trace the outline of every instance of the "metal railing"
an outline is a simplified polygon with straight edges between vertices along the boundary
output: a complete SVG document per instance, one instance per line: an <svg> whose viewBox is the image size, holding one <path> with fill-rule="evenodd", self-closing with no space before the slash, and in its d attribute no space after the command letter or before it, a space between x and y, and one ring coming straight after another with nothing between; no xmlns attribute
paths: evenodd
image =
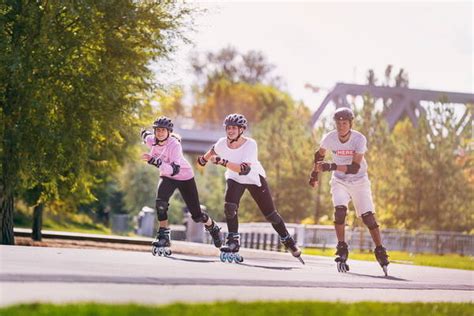
<svg viewBox="0 0 474 316"><path fill-rule="evenodd" d="M442 254L453 253L463 255L474 256L474 235L454 232L436 231L420 231L416 232L397 229L381 229L383 243L386 248L391 251L402 251L414 253L425 253ZM301 247L326 248L335 249L337 240L333 226L288 224L287 226L290 233ZM283 249L278 236L268 223L244 223L239 226L241 237L241 247L248 248L277 251L282 251ZM361 251L372 251L375 247L369 232L365 227L361 228L352 229L346 228L346 240L352 249L357 249ZM206 233L205 242L211 243L210 237ZM226 236L225 230L223 235Z"/></svg>

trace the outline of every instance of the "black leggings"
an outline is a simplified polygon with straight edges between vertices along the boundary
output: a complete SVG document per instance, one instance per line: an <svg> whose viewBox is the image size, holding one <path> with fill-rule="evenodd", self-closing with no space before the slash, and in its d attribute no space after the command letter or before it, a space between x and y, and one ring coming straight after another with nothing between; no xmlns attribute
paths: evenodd
<svg viewBox="0 0 474 316"><path fill-rule="evenodd" d="M158 204L160 200L168 203L171 197L176 189L177 187L181 194L183 199L191 214L194 221L202 222L202 221L207 218L203 218L203 214L201 210L199 198L197 189L196 184L194 178L187 180L176 180L165 177L161 177L161 179L158 185L156 199ZM168 220L167 213L159 215L161 214L158 211L158 221Z"/></svg>
<svg viewBox="0 0 474 316"><path fill-rule="evenodd" d="M257 204L261 212L266 218L276 211L269 187L264 177L260 176L261 183L260 187L253 184L242 184L230 179L227 180L225 195L225 203L233 203L238 206L245 189L249 191L252 197ZM282 237L289 235L283 220L273 221L272 225L276 232ZM232 218L226 217L227 220L228 232L238 233L238 217L237 215ZM276 213L279 219L282 218Z"/></svg>

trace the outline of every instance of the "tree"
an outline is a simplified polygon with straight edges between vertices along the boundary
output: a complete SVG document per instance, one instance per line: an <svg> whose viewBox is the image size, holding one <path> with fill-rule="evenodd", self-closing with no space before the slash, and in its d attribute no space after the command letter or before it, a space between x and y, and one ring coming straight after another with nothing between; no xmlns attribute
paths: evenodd
<svg viewBox="0 0 474 316"><path fill-rule="evenodd" d="M418 128L413 127L407 119L396 126L392 135L395 141L395 156L393 162L397 167L394 179L389 179L395 190L387 197L390 204L394 205L396 213L392 220L394 224L413 229L423 229L469 231L472 227L473 216L471 211L474 205L470 196L474 187L473 181L467 177L466 170L473 160L472 152L468 152L464 157L458 155L457 151L462 143L462 138L468 135L457 134L455 130L455 114L452 106L437 104L428 108L428 117L421 119Z"/></svg>
<svg viewBox="0 0 474 316"><path fill-rule="evenodd" d="M231 45L215 53L209 52L202 54L194 54L191 58L191 66L198 81L198 85L202 87L211 87L212 83L221 79L226 79L233 83L242 82L252 85L259 84L264 84L278 86L280 78L271 74L276 67L267 61L265 56L260 51L249 51L246 53L241 53Z"/></svg>
<svg viewBox="0 0 474 316"><path fill-rule="evenodd" d="M14 242L12 217L15 197L23 190L41 190L34 205L40 205L59 197L63 194L76 195L83 199L92 198L90 189L94 181L94 175L98 169L108 168L112 169L125 158L127 144L131 142L132 129L136 123L141 105L139 93L153 86L152 73L148 67L149 62L166 56L173 51L173 40L180 37L183 20L191 12L185 7L180 7L174 3L155 1L140 2L123 0L115 1L92 1L65 3L60 1L34 2L17 0L0 6L0 106L2 147L0 153L1 170L0 183L0 243L10 244Z"/></svg>
<svg viewBox="0 0 474 316"><path fill-rule="evenodd" d="M311 132L309 125L301 122L310 122L310 114L308 109L301 104L295 104L291 98L283 94L282 98L288 106L281 106L254 127L252 135L257 141L259 146L259 158L266 171L269 184L276 207L286 221L299 221L309 216L314 208L314 202L312 190L306 183L311 166L314 149ZM250 211L257 209L255 202L247 197L243 199L240 208L242 212L246 212L245 219L258 218L264 220L259 213Z"/></svg>

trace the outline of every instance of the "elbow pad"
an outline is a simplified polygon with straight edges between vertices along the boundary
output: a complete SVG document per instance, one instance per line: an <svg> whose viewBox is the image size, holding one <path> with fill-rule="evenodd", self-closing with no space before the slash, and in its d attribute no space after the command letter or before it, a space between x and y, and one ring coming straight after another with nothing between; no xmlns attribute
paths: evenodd
<svg viewBox="0 0 474 316"><path fill-rule="evenodd" d="M314 155L314 162L315 164L321 161L323 161L325 156L320 154L319 150L317 150Z"/></svg>
<svg viewBox="0 0 474 316"><path fill-rule="evenodd" d="M171 166L173 171L172 172L171 176L173 176L177 175L180 171L180 165L176 164L173 162L172 161Z"/></svg>
<svg viewBox="0 0 474 316"><path fill-rule="evenodd" d="M141 138L144 144L146 142L146 138L151 135L153 135L153 133L147 130L143 129L142 129L140 133Z"/></svg>
<svg viewBox="0 0 474 316"><path fill-rule="evenodd" d="M248 175L251 169L250 165L246 163L241 163L240 166L240 170L239 175Z"/></svg>
<svg viewBox="0 0 474 316"><path fill-rule="evenodd" d="M344 173L349 174L357 174L360 168L360 165L358 163L354 162L350 165L347 165L347 171Z"/></svg>

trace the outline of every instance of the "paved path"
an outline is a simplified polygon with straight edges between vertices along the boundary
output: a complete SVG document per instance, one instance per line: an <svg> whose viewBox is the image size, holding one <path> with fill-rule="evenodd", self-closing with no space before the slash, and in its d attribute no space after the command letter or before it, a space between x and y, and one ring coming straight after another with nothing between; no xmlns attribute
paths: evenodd
<svg viewBox="0 0 474 316"><path fill-rule="evenodd" d="M132 302L150 304L161 304L179 301L186 302L210 302L220 300L237 300L242 301L271 300L378 301L425 301L474 302L474 273L470 271L395 264L389 266L389 277L384 277L382 270L376 262L350 260L351 273L338 273L332 258L305 256L306 265L302 265L289 254L250 250L242 250L245 260L242 264L221 263L217 256L174 254L171 258L153 257L150 253L142 252L93 249L52 248L11 246L0 246L0 305L37 301L58 303L84 301L119 303ZM217 254L216 250L209 248L208 252Z"/></svg>

